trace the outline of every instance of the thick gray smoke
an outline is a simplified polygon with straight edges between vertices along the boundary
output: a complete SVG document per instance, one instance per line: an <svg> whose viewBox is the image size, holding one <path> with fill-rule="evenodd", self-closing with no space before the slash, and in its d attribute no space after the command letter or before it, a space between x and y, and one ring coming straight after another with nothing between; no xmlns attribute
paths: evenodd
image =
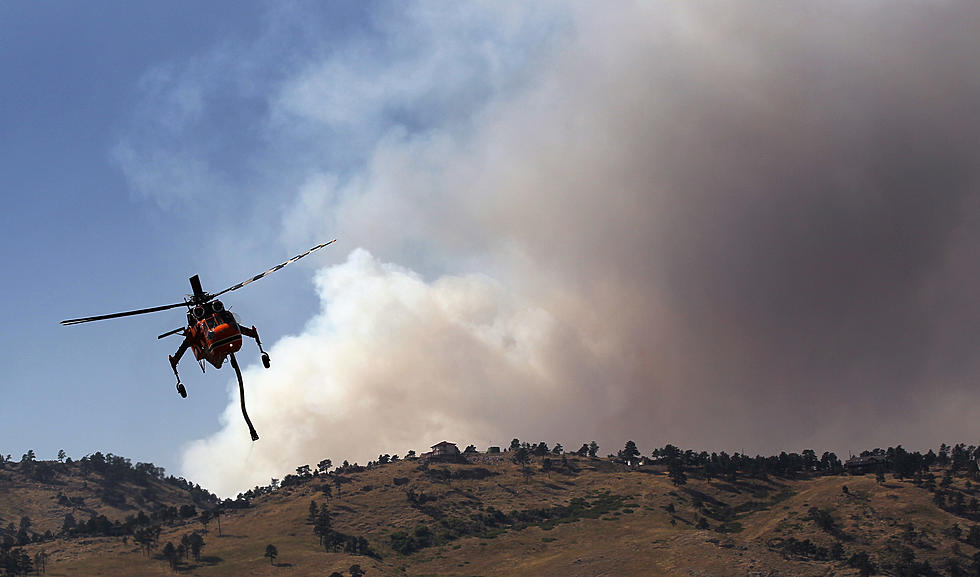
<svg viewBox="0 0 980 577"><path fill-rule="evenodd" d="M276 370L245 375L263 440L250 449L232 394L223 431L187 448L184 473L220 492L233 492L325 457L365 461L382 452L420 451L443 439L480 445L508 443L512 436L575 445L594 438L610 452L632 438L645 450L667 442L715 450L861 449L889 443L921 448L945 441L976 441L980 267L980 65L980 8L971 3L905 4L866 2L799 6L783 4L638 5L603 12L592 5L571 15L568 27L539 48L521 83L486 101L475 115L420 134L395 132L380 140L366 165L354 175L310 171L285 217L291 245L332 234L363 250L317 276L322 309L299 335L283 339L272 348Z"/></svg>

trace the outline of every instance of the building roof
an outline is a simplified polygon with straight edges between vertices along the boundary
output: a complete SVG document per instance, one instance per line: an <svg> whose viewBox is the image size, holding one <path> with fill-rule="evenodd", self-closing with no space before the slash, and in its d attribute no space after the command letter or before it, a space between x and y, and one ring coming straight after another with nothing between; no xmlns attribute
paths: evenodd
<svg viewBox="0 0 980 577"><path fill-rule="evenodd" d="M845 467L849 467L871 465L887 462L887 455L870 454L872 455L860 456L854 456L848 459L844 464Z"/></svg>
<svg viewBox="0 0 980 577"><path fill-rule="evenodd" d="M452 443L447 441L444 441L440 442L430 448L435 449L438 447L445 447L450 446L454 447L458 446L454 443Z"/></svg>

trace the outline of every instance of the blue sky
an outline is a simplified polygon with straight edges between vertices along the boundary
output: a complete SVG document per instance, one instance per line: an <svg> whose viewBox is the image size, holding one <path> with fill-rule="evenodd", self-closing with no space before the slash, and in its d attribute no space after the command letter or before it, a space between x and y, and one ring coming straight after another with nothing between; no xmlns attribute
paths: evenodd
<svg viewBox="0 0 980 577"><path fill-rule="evenodd" d="M189 291L187 277L198 272L210 290L232 284L308 247L284 247L268 228L251 229L252 203L201 188L182 204L162 202L151 194L167 195L166 182L150 194L132 187L113 152L126 140L148 148L158 146L143 131L155 119L142 110L147 101L146 77L158 69L184 69L192 59L223 44L245 43L265 29L268 11L263 3L179 3L162 6L110 3L84 6L60 3L5 4L0 10L0 73L4 75L0 111L4 208L2 215L4 261L11 265L3 291L5 301L3 341L4 387L2 451L19 455L29 447L50 458L61 447L76 457L97 449L154 461L173 471L180 440L214 428L214 414L223 394L223 376L209 375L193 389L193 402L175 403L166 357L177 345L176 339L157 341L154 336L183 322L180 311L70 329L56 324L62 318L177 302ZM281 306L264 304L264 319L255 319L272 337L302 322L303 308L313 303L309 268L283 273L282 284L254 293L254 305L287 296ZM342 37L347 27L358 27L360 2L319 18ZM245 162L256 142L232 146L240 133L219 135L225 162ZM252 254L235 251L224 269L221 251L242 243ZM215 118L194 129L202 136L214 131ZM174 146L194 148L191 133Z"/></svg>
<svg viewBox="0 0 980 577"><path fill-rule="evenodd" d="M283 229L283 214L307 173L315 169L344 177L360 171L376 142L388 133L411 134L464 114L489 93L491 77L464 76L444 92L422 84L400 88L404 102L371 90L368 73L379 70L399 81L417 61L430 59L411 26L401 27L399 14L415 8L379 3L212 3L207 6L186 2L162 6L110 3L82 6L58 3L6 4L0 9L0 72L4 75L0 111L4 205L2 255L10 267L4 287L3 375L2 451L18 457L29 448L48 458L62 448L76 457L99 449L151 461L177 474L181 444L214 431L231 371L201 375L187 356L181 370L191 395L186 402L177 398L166 358L177 346L178 338L157 341L154 336L183 323L179 311L74 327L59 327L59 319L177 302L190 290L186 278L197 273L210 291L226 287L333 236L329 227L293 235ZM282 335L299 331L318 305L310 278L316 266L340 261L355 245L348 239L226 300L245 320L256 324L268 346ZM289 119L291 105L276 103L294 80L322 64L359 86L358 91L326 89L357 114L341 118ZM479 40L480 21L465 30ZM447 104L461 94L467 103Z"/></svg>
<svg viewBox="0 0 980 577"><path fill-rule="evenodd" d="M846 452L899 444L914 450L976 439L979 209L976 150L980 150L978 11L974 4L825 3L818 6L624 3L612 10L585 3L240 2L220 4L3 4L0 12L0 162L4 261L0 449L5 454L107 451L154 463L227 495L327 457L362 461L447 440L484 447L518 438L577 445L595 439L610 453L632 438L645 453L668 442L708 450L768 452L809 448ZM179 399L166 358L180 343L154 337L183 324L180 310L64 328L58 320L177 302L190 290L186 278L199 273L206 290L218 291L333 237L338 243L223 299L247 323L256 325L272 357L272 370L262 370L253 344L240 355L259 443L251 444L240 418L232 371L199 373L188 356L180 367L190 398Z"/></svg>

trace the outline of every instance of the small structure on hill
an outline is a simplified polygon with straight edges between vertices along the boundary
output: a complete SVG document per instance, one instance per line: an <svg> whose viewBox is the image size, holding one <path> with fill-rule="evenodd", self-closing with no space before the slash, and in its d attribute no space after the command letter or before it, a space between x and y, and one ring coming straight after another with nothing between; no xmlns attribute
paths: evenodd
<svg viewBox="0 0 980 577"><path fill-rule="evenodd" d="M447 441L443 441L431 447L432 450L430 454L432 456L450 456L459 455L460 452L456 444Z"/></svg>
<svg viewBox="0 0 980 577"><path fill-rule="evenodd" d="M447 441L443 441L431 447L431 451L420 455L420 459L431 462L443 462L464 463L468 462L460 452L456 444Z"/></svg>
<svg viewBox="0 0 980 577"><path fill-rule="evenodd" d="M844 463L844 467L847 472L852 475L859 475L876 472L885 468L887 461L887 456L883 453L873 453L860 456L854 456L850 458Z"/></svg>

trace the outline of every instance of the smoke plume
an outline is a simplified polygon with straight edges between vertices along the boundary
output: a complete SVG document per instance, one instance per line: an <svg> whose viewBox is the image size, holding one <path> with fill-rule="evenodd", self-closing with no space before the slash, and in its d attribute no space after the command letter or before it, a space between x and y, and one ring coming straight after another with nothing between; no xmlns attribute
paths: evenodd
<svg viewBox="0 0 980 577"><path fill-rule="evenodd" d="M420 451L439 441L506 445L513 436L577 446L593 438L611 452L631 438L645 451L668 442L712 450L761 452L810 448L844 451L889 444L925 447L975 436L980 312L978 293L980 103L979 8L966 2L931 5L868 2L791 6L782 3L678 5L640 3L605 13L586 5L537 47L517 80L481 102L473 113L423 131L393 130L378 139L359 171L342 173L325 166L309 169L284 215L284 239L295 245L328 234L365 248L316 276L322 310L301 332L272 346L273 370L249 369L245 379L261 441L252 447L243 431L234 390L220 432L187 448L184 472L220 492L233 492L325 457L365 461L382 452ZM309 97L306 111L288 110L296 121L332 122ZM342 90L320 77L310 90Z"/></svg>

